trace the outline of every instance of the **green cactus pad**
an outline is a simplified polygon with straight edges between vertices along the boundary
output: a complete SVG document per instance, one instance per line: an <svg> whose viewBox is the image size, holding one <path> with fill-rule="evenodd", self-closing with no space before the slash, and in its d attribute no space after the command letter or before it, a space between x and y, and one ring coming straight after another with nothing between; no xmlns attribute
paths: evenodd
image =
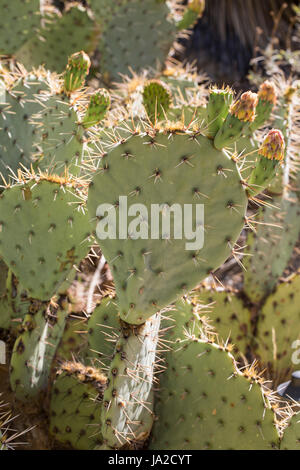
<svg viewBox="0 0 300 470"><path fill-rule="evenodd" d="M252 302L258 303L271 292L282 275L287 266L300 233L300 212L297 200L291 193L288 197L282 196L275 196L269 201L270 205L262 209L257 219L259 223L256 230L256 234L250 233L247 240L248 247L246 251L253 256L247 256L244 262L246 270L244 274L244 291Z"/></svg>
<svg viewBox="0 0 300 470"><path fill-rule="evenodd" d="M100 424L103 392L106 385L106 379L101 371L72 362L66 362L62 366L58 373L52 389L50 408L50 433L56 440L73 448L79 450L93 450L96 445L100 445L102 441L100 430Z"/></svg>
<svg viewBox="0 0 300 470"><path fill-rule="evenodd" d="M50 97L42 111L35 117L36 124L40 126L40 131L43 137L40 144L41 152L35 156L35 165L43 171L50 170L58 174L63 174L66 167L71 174L76 175L80 172L80 164L82 159L84 144L83 134L84 130L78 123L78 116L74 107L70 102L66 95L61 95Z"/></svg>
<svg viewBox="0 0 300 470"><path fill-rule="evenodd" d="M210 140L191 132L179 130L175 131L155 132L152 136L145 134L134 136L113 148L101 161L102 166L94 177L89 190L88 204L90 219L96 224L96 211L100 204L109 203L117 208L117 218L119 213L118 202L120 196L128 196L128 208L131 204L142 203L147 208L150 222L151 204L181 204L203 204L205 214L204 227L205 235L203 248L186 245L187 239L175 239L172 228L170 241L166 233L159 233L160 239L110 239L101 240L101 245L104 255L111 267L115 282L121 318L129 323L140 324L156 312L189 291L227 258L243 227L247 200L236 165L225 153L215 150ZM129 236L132 231L129 224Z"/></svg>
<svg viewBox="0 0 300 470"><path fill-rule="evenodd" d="M171 96L169 91L163 83L163 82L156 80L152 80L147 84L145 86L143 92L143 103L148 117L151 122L155 122L155 121L160 119L164 119L169 108L171 103Z"/></svg>
<svg viewBox="0 0 300 470"><path fill-rule="evenodd" d="M37 310L35 314L28 313L25 317L22 326L22 332L16 341L13 350L10 367L10 383L16 397L21 400L27 400L30 398L37 397L41 392L47 388L53 360L58 345L61 339L64 329L66 316L68 312L60 308L55 308L49 305L36 301L31 304L31 311Z"/></svg>
<svg viewBox="0 0 300 470"><path fill-rule="evenodd" d="M240 449L247 450L272 449L278 447L278 437L274 422L275 416L259 383L247 370L242 374L236 367L232 356L224 350L216 345L194 339L190 339L174 346L175 351L167 352L166 363L166 370L160 377L160 387L155 412L158 418L155 422L150 443L150 450L199 450L212 449L219 450Z"/></svg>
<svg viewBox="0 0 300 470"><path fill-rule="evenodd" d="M162 67L171 47L176 35L176 25L168 20L169 9L165 2L158 2L155 0L132 0L115 6L114 2L110 2L111 13L104 16L100 10L103 21L101 24L101 37L98 47L101 54L100 65L102 74L105 81L121 81L121 75L128 74L130 68L138 73L145 68Z"/></svg>
<svg viewBox="0 0 300 470"><path fill-rule="evenodd" d="M260 312L257 328L257 340L258 346L255 354L260 357L262 363L271 371L273 371L273 377L287 372L293 370L297 367L293 360L293 355L297 354L297 340L300 340L299 326L300 318L299 302L300 294L300 275L295 275L291 280L280 285L278 287L274 294L270 295Z"/></svg>
<svg viewBox="0 0 300 470"><path fill-rule="evenodd" d="M11 177L11 170L15 173L21 164L26 167L29 167L33 160L33 156L39 152L40 133L38 129L32 122L32 117L42 109L39 100L41 100L45 92L51 92L46 75L42 73L36 74L29 74L20 79L16 79L12 87L7 89L5 93L0 95L0 170L6 180Z"/></svg>
<svg viewBox="0 0 300 470"><path fill-rule="evenodd" d="M108 386L104 393L103 402L103 409L101 419L102 425L103 445L107 448L115 449L121 448L125 445L130 448L134 448L146 441L151 431L154 417L153 412L153 386L156 351L160 322L160 315L155 315L140 327L132 327L125 323L115 346L115 352L108 375Z"/></svg>
<svg viewBox="0 0 300 470"><path fill-rule="evenodd" d="M1 21L0 34L0 54L10 55L15 53L24 43L31 36L35 35L40 23L40 0L0 0Z"/></svg>
<svg viewBox="0 0 300 470"><path fill-rule="evenodd" d="M72 269L88 252L89 244L87 237L89 232L87 215L79 192L72 187L72 183L58 178L44 177L35 177L26 183L21 183L6 189L2 194L0 201L1 222L0 249L2 257L20 281L23 287L27 289L30 296L42 300L48 300L56 293L60 286L67 278Z"/></svg>
<svg viewBox="0 0 300 470"><path fill-rule="evenodd" d="M211 289L202 289L196 293L197 298L202 304L210 306L207 316L212 321L211 326L214 327L219 340L224 343L228 342L234 345L234 351L238 356L239 352L245 355L251 343L252 336L251 327L251 314L249 309L245 307L241 298L234 292L226 291L222 289L215 290Z"/></svg>
<svg viewBox="0 0 300 470"><path fill-rule="evenodd" d="M300 450L300 413L298 413L293 416L284 432L280 447L280 450Z"/></svg>
<svg viewBox="0 0 300 470"><path fill-rule="evenodd" d="M108 366L110 365L114 350L115 345L113 340L115 335L120 331L120 323L118 319L118 309L114 300L109 297L106 298L102 299L101 304L96 307L89 318L87 326L88 330L88 346L89 350L87 354L97 359L99 363Z"/></svg>
<svg viewBox="0 0 300 470"><path fill-rule="evenodd" d="M47 69L55 71L59 73L64 71L68 61L68 57L79 50L83 50L88 54L93 52L95 44L95 34L96 36L95 26L85 10L80 6L74 6L62 15L47 18L46 26L39 30L39 34L28 40L18 51L16 55L17 60L23 64L27 68L37 67L44 64ZM44 38L41 41L40 37Z"/></svg>
<svg viewBox="0 0 300 470"><path fill-rule="evenodd" d="M65 328L59 345L57 349L56 356L58 361L64 360L66 361L71 360L75 357L85 357L87 352L88 335L87 324L86 318L77 318L75 313L73 318L72 316L67 317Z"/></svg>
<svg viewBox="0 0 300 470"><path fill-rule="evenodd" d="M213 138L217 133L221 127L224 121L228 114L231 105L233 100L233 92L229 89L217 89L213 88L210 92L209 99L207 106L207 123L208 121L207 134L208 136Z"/></svg>
<svg viewBox="0 0 300 470"><path fill-rule="evenodd" d="M85 115L83 119L82 124L85 128L89 128L98 124L103 120L110 106L110 96L106 89L102 89L97 91L90 97L90 101Z"/></svg>

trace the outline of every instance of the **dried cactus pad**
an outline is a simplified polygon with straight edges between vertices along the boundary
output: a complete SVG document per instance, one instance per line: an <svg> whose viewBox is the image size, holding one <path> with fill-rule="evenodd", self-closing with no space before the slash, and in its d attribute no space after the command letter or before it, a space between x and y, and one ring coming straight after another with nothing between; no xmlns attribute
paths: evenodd
<svg viewBox="0 0 300 470"><path fill-rule="evenodd" d="M0 204L1 222L0 249L3 259L32 297L42 300L48 300L68 277L73 265L78 263L87 254L89 243L87 239L88 225L88 217L82 205L78 203L78 196L71 184L65 184L36 178L26 183L7 188L1 195Z"/></svg>
<svg viewBox="0 0 300 470"><path fill-rule="evenodd" d="M102 160L101 167L94 177L89 190L88 205L90 218L94 223L98 237L103 237L99 232L96 215L99 215L99 204L108 203L116 208L116 219L127 210L119 204L119 196L127 196L128 211L139 208L132 204L143 204L142 214L137 212L135 218L128 216L128 236L121 240L122 233L116 232L117 239L105 238L100 241L104 255L111 267L115 282L121 318L130 323L140 324L153 314L173 301L179 296L188 292L228 257L243 227L247 200L236 165L224 152L216 150L209 139L186 131L174 132L157 132L151 136L146 133L134 136L114 147ZM178 234L174 237L174 220L171 216L171 230L160 230L156 240L152 234L155 223L155 216L151 217L153 213L153 204L162 206L162 219L167 218L169 208L176 203L182 210L182 219L188 203L193 210L191 221L196 226L196 204L204 204L204 225L198 217L198 233L204 230L204 244L198 243L191 245L183 229L181 240ZM136 238L132 228L132 220L139 225L145 238Z"/></svg>

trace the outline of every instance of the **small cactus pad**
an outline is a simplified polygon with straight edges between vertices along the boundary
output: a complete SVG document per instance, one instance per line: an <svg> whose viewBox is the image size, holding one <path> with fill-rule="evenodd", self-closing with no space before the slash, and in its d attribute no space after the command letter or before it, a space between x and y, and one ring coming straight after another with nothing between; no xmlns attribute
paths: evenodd
<svg viewBox="0 0 300 470"><path fill-rule="evenodd" d="M184 130L155 131L134 136L115 146L102 160L101 165L93 179L89 189L88 205L90 218L95 225L97 236L101 238L101 245L104 255L111 267L115 282L121 319L130 323L140 324L156 312L189 291L227 258L243 227L247 200L236 165L225 153L216 150L209 139ZM205 233L202 249L198 242L189 244L185 234L166 229L163 225L156 231L152 204L162 213L162 220L165 221L171 217L171 207L174 203L183 212L185 203L196 212L195 204L201 204L200 209L204 209L204 226L198 211L197 222L198 234ZM104 203L112 205L116 212L116 218L127 212L126 201L129 211L135 209L135 219L129 218L116 234L116 239L107 236L105 226L107 219L99 217ZM193 213L191 221L196 224L196 214ZM148 217L148 222L143 223L144 217ZM96 215L100 221L98 226ZM120 196L126 197L119 200Z"/></svg>
<svg viewBox="0 0 300 470"><path fill-rule="evenodd" d="M28 38L35 35L40 22L40 0L0 0L1 21L0 32L0 55L10 55L15 53L23 44Z"/></svg>
<svg viewBox="0 0 300 470"><path fill-rule="evenodd" d="M224 120L227 116L233 99L233 93L230 88L222 89L213 88L210 92L209 99L207 106L207 123L208 121L207 135L214 138L217 133L222 125Z"/></svg>
<svg viewBox="0 0 300 470"><path fill-rule="evenodd" d="M39 148L40 134L38 128L32 123L32 117L42 109L40 100L43 100L44 92L51 92L46 75L42 73L30 74L18 79L13 76L8 76L8 79L14 84L5 86L5 92L0 94L0 171L7 180L12 175L11 170L15 172L21 165L29 167L33 160L33 156L39 152Z"/></svg>
<svg viewBox="0 0 300 470"><path fill-rule="evenodd" d="M290 420L287 427L284 432L280 447L280 450L300 450L300 413L296 413Z"/></svg>
<svg viewBox="0 0 300 470"><path fill-rule="evenodd" d="M18 51L16 55L17 60L29 69L43 65L48 69L59 73L64 71L70 55L80 50L84 50L88 54L93 51L95 43L95 25L85 10L80 6L74 6L63 14L58 16L50 16L45 22L45 26L39 30L39 34L37 34L26 42Z"/></svg>
<svg viewBox="0 0 300 470"><path fill-rule="evenodd" d="M261 127L267 122L271 115L273 108L276 104L277 100L277 96L275 87L273 83L269 81L264 81L261 85L259 89L258 96L258 103L256 109L256 116L253 122L250 127L252 131L253 131Z"/></svg>
<svg viewBox="0 0 300 470"><path fill-rule="evenodd" d="M121 75L128 74L130 67L137 73L143 69L159 65L161 68L168 54L176 35L176 26L168 18L170 12L169 8L165 2L157 2L157 0L131 0L118 5L110 1L106 8L110 10L104 18L102 10L99 12L104 21L100 19L101 31L101 37L98 47L101 54L100 65L103 76L106 81L120 81Z"/></svg>
<svg viewBox="0 0 300 470"><path fill-rule="evenodd" d="M50 408L50 432L57 441L70 446L78 450L93 450L96 445L100 445L102 441L100 430L100 423L103 393L106 386L106 378L100 370L90 367L86 367L82 364L75 362L64 362L58 372L52 390Z"/></svg>
<svg viewBox="0 0 300 470"><path fill-rule="evenodd" d="M91 64L89 56L83 51L72 54L69 58L68 62L64 76L64 90L67 94L75 91L83 87L85 83L86 76L88 75Z"/></svg>
<svg viewBox="0 0 300 470"><path fill-rule="evenodd" d="M33 314L29 312L25 317L22 326L21 333L14 345L10 368L10 383L16 397L21 400L26 400L36 396L47 388L53 360L58 345L61 339L64 329L67 312L60 308L45 304L37 301L31 305L31 312L36 308L37 312Z"/></svg>
<svg viewBox="0 0 300 470"><path fill-rule="evenodd" d="M0 241L0 249L2 257L32 297L42 300L49 300L67 278L74 265L79 262L87 254L89 246L88 237L88 219L80 194L73 186L71 181L45 175L35 176L27 182L17 184L8 188L2 193L0 201L1 224ZM13 229L18 226L18 230Z"/></svg>
<svg viewBox="0 0 300 470"><path fill-rule="evenodd" d="M164 119L168 110L170 106L171 100L171 96L169 91L164 83L160 81L156 80L152 80L144 87L143 94L143 103L150 121L154 122L159 119Z"/></svg>
<svg viewBox="0 0 300 470"><path fill-rule="evenodd" d="M300 335L299 331L300 313L299 307L300 291L300 276L296 275L288 281L278 286L277 290L274 294L269 296L259 315L259 319L257 327L257 339L258 347L255 354L260 358L261 362L276 374L284 373L297 367L298 356L297 351L299 347ZM293 360L295 355L296 361Z"/></svg>
<svg viewBox="0 0 300 470"><path fill-rule="evenodd" d="M105 448L119 449L125 445L131 448L146 441L151 431L154 417L153 410L153 385L155 361L160 322L160 315L154 315L141 328L124 324L116 344L115 351L108 375L108 386L104 393L103 402L103 409L101 418L103 441Z"/></svg>
<svg viewBox="0 0 300 470"><path fill-rule="evenodd" d="M155 412L159 419L155 421L150 446L150 450L211 450L249 450L270 449L278 447L278 437L274 422L275 415L271 409L266 396L259 381L251 370L246 370L242 373L238 370L231 355L219 346L191 338L187 341L174 345L174 351L167 352L166 363L166 370L160 376L160 386Z"/></svg>

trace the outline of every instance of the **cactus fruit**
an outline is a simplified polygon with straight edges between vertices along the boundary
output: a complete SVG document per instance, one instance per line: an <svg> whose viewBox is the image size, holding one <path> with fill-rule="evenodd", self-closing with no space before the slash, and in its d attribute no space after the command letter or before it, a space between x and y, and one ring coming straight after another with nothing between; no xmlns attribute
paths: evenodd
<svg viewBox="0 0 300 470"><path fill-rule="evenodd" d="M101 418L103 393L107 384L107 379L100 371L91 367L86 367L79 363L69 361L62 364L56 375L56 379L53 385L51 396L50 411L50 434L57 440L78 450L93 450L96 445L101 445L102 441L99 424Z"/></svg>
<svg viewBox="0 0 300 470"><path fill-rule="evenodd" d="M107 5L107 9L112 10L104 16L101 7L99 11L99 20L101 31L100 41L98 47L101 54L100 65L103 76L106 81L119 81L122 75L128 73L130 66L135 72L140 72L143 68L152 67L158 63L161 68L176 37L176 24L169 21L168 17L170 13L168 6L165 2L158 2L155 0L131 0L119 5L111 2ZM97 11L92 2L92 8L97 16Z"/></svg>
<svg viewBox="0 0 300 470"><path fill-rule="evenodd" d="M85 211L83 196L76 182L69 178L61 178L41 173L37 174L22 175L13 187L7 187L0 198L1 216L0 251L4 260L27 290L30 296L42 300L48 300L55 294L71 272L73 265L77 263L87 254L89 246L88 233L88 217ZM11 233L11 227L18 227L17 232Z"/></svg>
<svg viewBox="0 0 300 470"><path fill-rule="evenodd" d="M62 337L65 325L65 320L68 312L61 308L35 301L31 305L30 313L26 315L22 324L21 332L16 341L13 350L10 367L10 381L12 389L15 393L16 398L20 400L27 400L36 396L47 388L53 360L58 345Z"/></svg>
<svg viewBox="0 0 300 470"><path fill-rule="evenodd" d="M1 17L0 40L0 54L14 54L22 45L27 39L35 35L40 23L40 0L1 0L0 3Z"/></svg>
<svg viewBox="0 0 300 470"><path fill-rule="evenodd" d="M249 91L242 94L240 99L236 100L230 107L228 115L214 138L214 144L217 149L221 149L230 145L237 141L242 134L249 129L250 123L254 121L255 117L256 108L258 101L258 95Z"/></svg>
<svg viewBox="0 0 300 470"><path fill-rule="evenodd" d="M157 234L163 239L153 239L145 240L145 229L138 239L130 239L131 227L122 240L105 238L107 234L101 233L101 246L105 257L111 265L115 282L121 319L130 323L140 324L160 309L191 289L229 256L233 246L243 227L247 200L246 194L241 184L241 179L235 163L222 152L217 151L209 140L200 135L181 126L181 129L156 129L135 135L113 146L101 163L102 167L98 168L89 189L88 204L90 219L96 222L97 209L100 204L109 202L115 207L120 195L129 196L133 201L144 204L150 214L151 204L183 204L199 202L205 205L205 228L199 224L198 230L205 230L206 238L201 253L194 243L185 250L185 239L174 239L168 241L167 233ZM230 210L234 206L237 210Z"/></svg>
<svg viewBox="0 0 300 470"><path fill-rule="evenodd" d="M160 315L154 315L143 325L138 327L125 324L121 325L121 332L116 344L108 375L108 386L104 393L103 400L103 409L101 417L103 441L103 448L120 448L124 446L134 448L146 441L151 431L154 417L153 410L153 385L156 353L160 321Z"/></svg>
<svg viewBox="0 0 300 470"><path fill-rule="evenodd" d="M3 77L4 93L0 95L0 170L5 179L11 179L12 172L16 172L21 164L29 168L34 156L39 152L39 146L40 136L38 128L32 122L32 117L41 110L41 103L45 92L52 94L50 83L46 71L39 70L34 73L0 73L0 77Z"/></svg>
<svg viewBox="0 0 300 470"><path fill-rule="evenodd" d="M212 343L191 337L175 345L173 350L167 353L166 362L166 370L161 374L160 389L155 408L155 414L160 418L155 422L151 438L150 449L171 450L213 449L217 450L250 449L277 449L279 444L279 439L275 425L275 416L268 399L268 393L252 369L239 371L231 354L225 349Z"/></svg>

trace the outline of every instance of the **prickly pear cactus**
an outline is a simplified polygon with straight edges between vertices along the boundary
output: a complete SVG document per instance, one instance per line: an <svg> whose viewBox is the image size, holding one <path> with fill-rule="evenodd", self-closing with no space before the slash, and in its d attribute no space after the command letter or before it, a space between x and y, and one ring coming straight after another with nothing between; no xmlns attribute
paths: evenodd
<svg viewBox="0 0 300 470"><path fill-rule="evenodd" d="M42 300L48 300L55 294L71 273L74 265L80 262L88 252L89 244L89 237L88 218L80 189L72 179L55 177L50 175L37 174L22 177L15 185L7 188L2 194L0 202L1 221L0 250L4 260L27 290L30 296ZM11 227L18 227L17 231L12 232Z"/></svg>
<svg viewBox="0 0 300 470"><path fill-rule="evenodd" d="M186 450L198 449L205 450L262 449L269 450L279 448L279 439L275 425L275 415L271 408L268 397L259 380L251 370L246 370L242 373L237 369L232 356L223 348L214 344L196 339L191 337L174 346L174 350L168 353L166 359L166 369L161 376L160 387L157 397L155 412L159 419L155 421L151 438L150 449L171 450L177 449Z"/></svg>
<svg viewBox="0 0 300 470"><path fill-rule="evenodd" d="M111 266L116 286L121 319L130 323L140 324L160 309L175 300L177 296L187 293L230 255L233 246L243 227L247 203L247 199L236 164L224 153L215 149L210 141L189 128L169 128L155 129L138 134L116 144L102 161L89 188L88 205L90 218L94 223L97 235L102 238L100 243L105 257ZM151 214L151 204L161 205L160 210L164 217L170 217L169 208L174 204L197 204L205 204L205 220L202 224L198 213L198 234L205 234L204 246L200 243L190 243L177 233L168 235L166 230L149 239L148 229L146 217ZM117 208L117 218L121 210L126 212L127 196L128 204L144 204L145 210L128 226L128 233L119 233L118 239L102 239L108 236L102 233L107 230L98 225L96 217L104 216L99 209L100 204L108 203ZM131 234L138 223L141 233L137 236ZM134 206L136 217L143 206ZM103 227L109 220L104 218ZM119 195L126 197L119 201ZM145 223L141 224L145 217Z"/></svg>
<svg viewBox="0 0 300 470"><path fill-rule="evenodd" d="M258 345L255 352L265 366L268 366L274 377L285 371L292 371L296 366L292 359L297 347L297 340L300 340L299 328L298 327L300 319L299 303L300 287L300 279L299 275L293 275L291 279L279 285L274 293L268 297L259 314L257 329L257 341Z"/></svg>
<svg viewBox="0 0 300 470"><path fill-rule="evenodd" d="M290 420L284 432L280 447L280 450L299 450L300 448L300 413L296 413Z"/></svg>
<svg viewBox="0 0 300 470"><path fill-rule="evenodd" d="M219 340L225 344L229 342L234 348L236 354L241 353L245 355L251 344L252 338L251 314L249 309L244 305L243 300L239 297L237 292L220 289L215 290L202 288L197 294L196 297L198 303L200 302L208 308L207 316L211 321L211 325L214 327Z"/></svg>
<svg viewBox="0 0 300 470"><path fill-rule="evenodd" d="M45 93L49 94L53 93L49 80L49 76L43 69L29 74L25 73L21 76L17 73L0 72L0 81L3 77L3 86L0 91L0 170L6 180L11 179L12 173L11 171L16 172L20 165L27 167L33 162L33 158L39 151L40 134L39 130L32 121L35 114L41 111L41 106L40 102L44 100Z"/></svg>
<svg viewBox="0 0 300 470"><path fill-rule="evenodd" d="M59 73L63 71L66 67L69 55L79 50L84 50L87 54L92 53L96 45L97 29L94 23L89 16L86 10L79 5L74 4L63 14L56 12L45 16L43 23L44 27L40 28L37 34L22 45L16 54L16 59L29 69L43 65L48 69Z"/></svg>
<svg viewBox="0 0 300 470"><path fill-rule="evenodd" d="M102 299L101 304L96 307L92 313L87 323L88 335L88 356L96 358L98 364L107 366L110 366L114 350L114 336L119 332L120 326L118 318L118 309L115 300L109 297Z"/></svg>
<svg viewBox="0 0 300 470"><path fill-rule="evenodd" d="M126 324L121 325L121 331L115 347L115 351L108 374L108 386L104 393L103 400L103 409L101 417L101 425L103 440L103 449L114 449L123 447L134 448L144 443L150 434L154 420L153 407L153 388L156 354L160 321L160 315L154 315L144 325L136 327Z"/></svg>
<svg viewBox="0 0 300 470"><path fill-rule="evenodd" d="M35 301L31 307L31 312L26 315L22 324L21 332L16 341L13 350L10 366L10 381L12 389L15 393L16 398L20 400L27 400L35 397L47 388L53 361L57 347L62 337L68 312L61 308ZM35 313L32 311L36 309Z"/></svg>
<svg viewBox="0 0 300 470"><path fill-rule="evenodd" d="M41 20L40 15L40 0L1 0L0 3L1 17L0 40L0 54L14 54L23 44L26 40L35 35L39 26Z"/></svg>
<svg viewBox="0 0 300 470"><path fill-rule="evenodd" d="M62 364L56 375L56 379L52 388L50 408L50 432L53 437L60 442L79 450L92 450L98 445L102 445L102 440L101 431L99 423L101 418L103 394L107 384L107 379L100 371L89 366L87 367L79 363L69 361Z"/></svg>

